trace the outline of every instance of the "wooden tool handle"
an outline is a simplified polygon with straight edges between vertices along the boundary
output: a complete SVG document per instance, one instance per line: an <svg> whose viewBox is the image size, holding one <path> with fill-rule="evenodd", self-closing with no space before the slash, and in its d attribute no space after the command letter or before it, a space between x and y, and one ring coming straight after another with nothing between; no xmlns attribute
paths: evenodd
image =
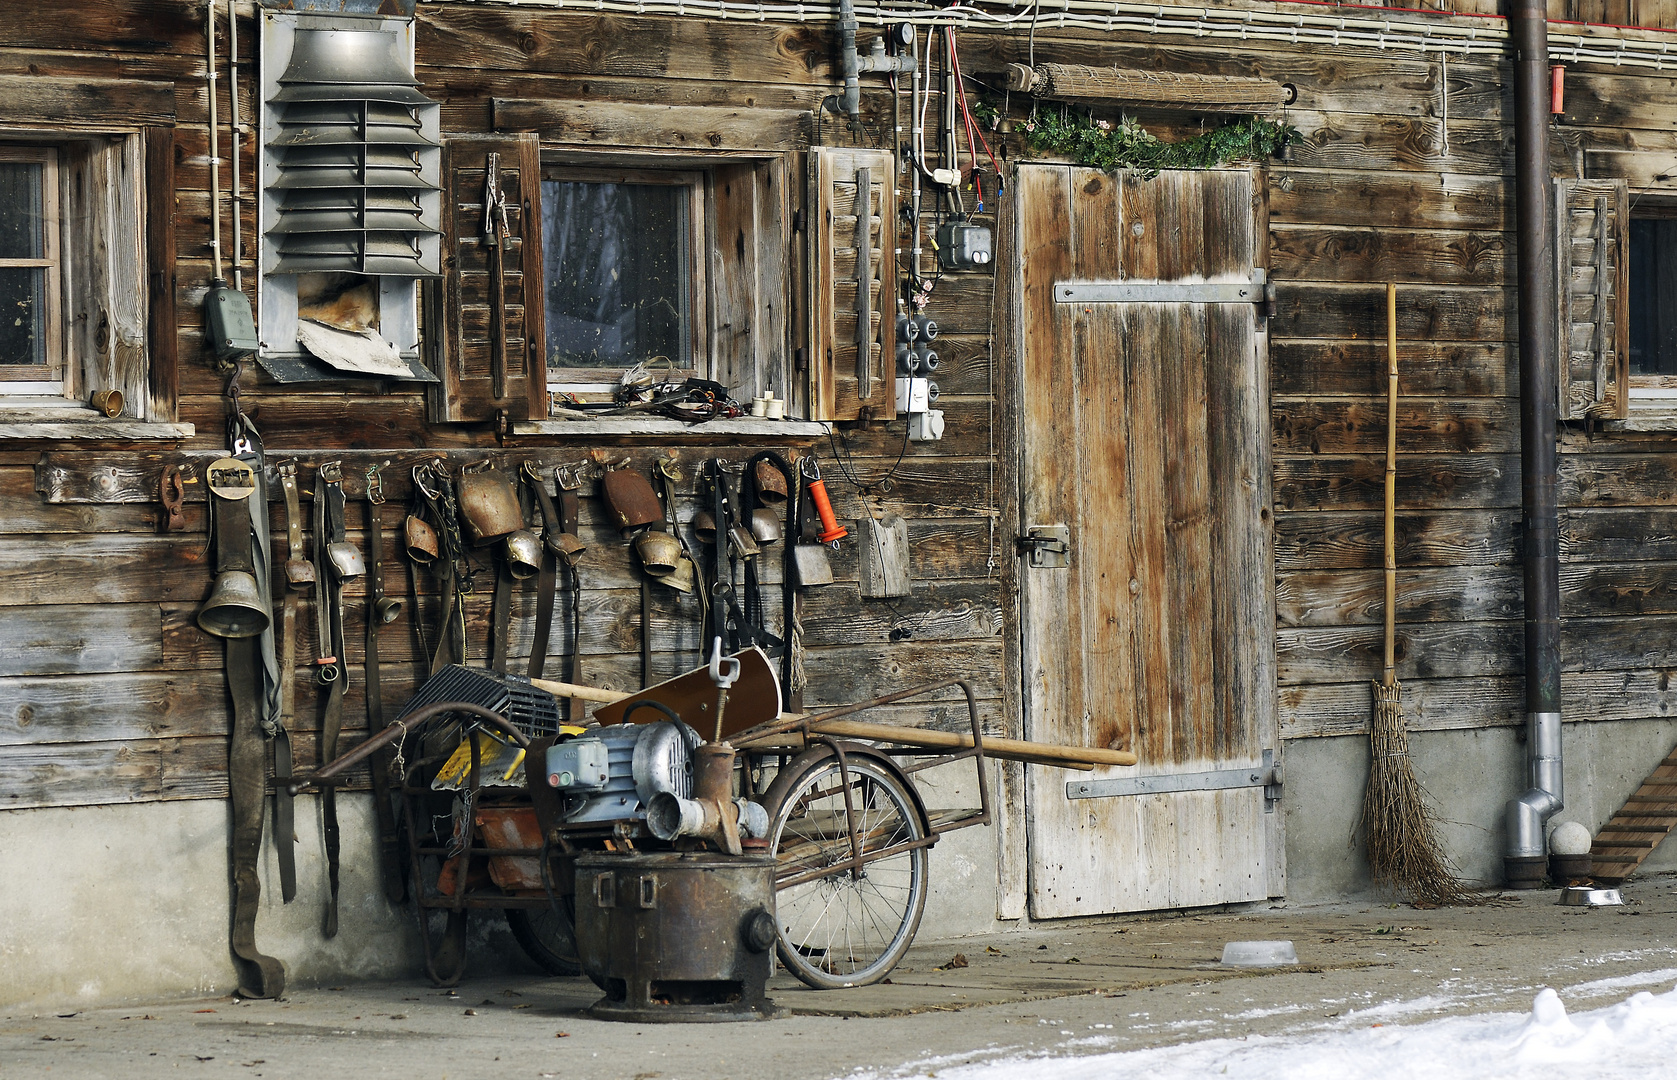
<svg viewBox="0 0 1677 1080"><path fill-rule="evenodd" d="M1395 613L1396 591L1395 534L1395 487L1396 473L1398 388L1397 313L1397 285L1389 282L1386 286L1388 361L1387 455L1384 482L1384 645L1382 684L1389 687L1395 684Z"/></svg>
<svg viewBox="0 0 1677 1080"><path fill-rule="evenodd" d="M601 703L614 703L630 696L629 693L581 685L573 683L535 678L530 680L531 684L558 697L566 697Z"/></svg>
<svg viewBox="0 0 1677 1080"><path fill-rule="evenodd" d="M986 754L1047 765L1090 766L1134 766L1138 758L1132 752L1090 747L1065 746L1012 739L987 737L982 741ZM844 737L894 742L903 745L942 750L957 750L973 747L972 735L839 719L811 725L811 732Z"/></svg>

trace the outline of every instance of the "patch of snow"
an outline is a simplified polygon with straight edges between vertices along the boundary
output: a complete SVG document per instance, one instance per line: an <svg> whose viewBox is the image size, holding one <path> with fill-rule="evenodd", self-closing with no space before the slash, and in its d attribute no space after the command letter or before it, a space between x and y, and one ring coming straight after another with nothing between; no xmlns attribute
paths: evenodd
<svg viewBox="0 0 1677 1080"><path fill-rule="evenodd" d="M1664 1074L1677 1048L1677 990L1662 995L1640 992L1619 1004L1571 1016L1553 988L1538 991L1529 1014L1492 1013L1444 1018L1409 1026L1377 1024L1280 1037L1223 1038L1142 1050L1079 1056L1014 1057L934 1070L940 1080L1105 1080L1228 1077L1232 1080L1394 1080L1398 1078L1444 1077L1450 1080L1551 1080L1558 1065L1595 1080L1640 1080ZM1439 1007L1447 1000L1431 997L1381 1015L1393 1015ZM924 1077L932 1074L924 1061L894 1075Z"/></svg>
<svg viewBox="0 0 1677 1080"><path fill-rule="evenodd" d="M1565 992L1570 995L1587 995L1606 990L1648 986L1668 982L1677 981L1677 967L1648 972L1596 980L1567 987Z"/></svg>

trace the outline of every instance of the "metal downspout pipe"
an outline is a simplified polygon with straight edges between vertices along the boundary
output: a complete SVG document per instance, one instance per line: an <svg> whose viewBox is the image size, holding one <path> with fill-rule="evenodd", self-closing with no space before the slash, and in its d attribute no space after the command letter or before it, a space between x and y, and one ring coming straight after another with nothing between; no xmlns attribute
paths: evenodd
<svg viewBox="0 0 1677 1080"><path fill-rule="evenodd" d="M1518 341L1520 364L1525 660L1528 790L1508 803L1505 877L1510 887L1537 887L1544 875L1546 821L1563 806L1560 682L1557 469L1557 312L1550 214L1547 12L1544 0L1512 0L1509 26L1514 48L1518 305Z"/></svg>

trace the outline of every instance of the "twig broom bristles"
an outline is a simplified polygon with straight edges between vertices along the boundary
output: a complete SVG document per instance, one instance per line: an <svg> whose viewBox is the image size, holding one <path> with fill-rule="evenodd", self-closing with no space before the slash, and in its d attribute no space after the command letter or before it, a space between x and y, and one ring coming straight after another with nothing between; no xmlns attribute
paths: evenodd
<svg viewBox="0 0 1677 1080"><path fill-rule="evenodd" d="M1443 854L1430 804L1412 769L1401 697L1403 692L1395 674L1395 604L1396 600L1395 503L1398 380L1395 283L1386 285L1388 336L1388 429L1384 513L1384 665L1382 679L1372 684L1374 707L1371 729L1371 766L1361 815L1372 876L1376 884L1389 884L1408 894L1413 902L1437 905L1473 902L1472 894L1462 885Z"/></svg>

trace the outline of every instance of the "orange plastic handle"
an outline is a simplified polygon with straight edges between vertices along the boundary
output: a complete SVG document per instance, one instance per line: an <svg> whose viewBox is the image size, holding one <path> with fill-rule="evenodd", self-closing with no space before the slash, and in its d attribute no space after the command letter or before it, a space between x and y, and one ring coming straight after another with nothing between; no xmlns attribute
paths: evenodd
<svg viewBox="0 0 1677 1080"><path fill-rule="evenodd" d="M837 523L823 480L818 479L809 482L808 489L818 514L822 527L818 537L822 544L831 544L848 535L848 531Z"/></svg>

